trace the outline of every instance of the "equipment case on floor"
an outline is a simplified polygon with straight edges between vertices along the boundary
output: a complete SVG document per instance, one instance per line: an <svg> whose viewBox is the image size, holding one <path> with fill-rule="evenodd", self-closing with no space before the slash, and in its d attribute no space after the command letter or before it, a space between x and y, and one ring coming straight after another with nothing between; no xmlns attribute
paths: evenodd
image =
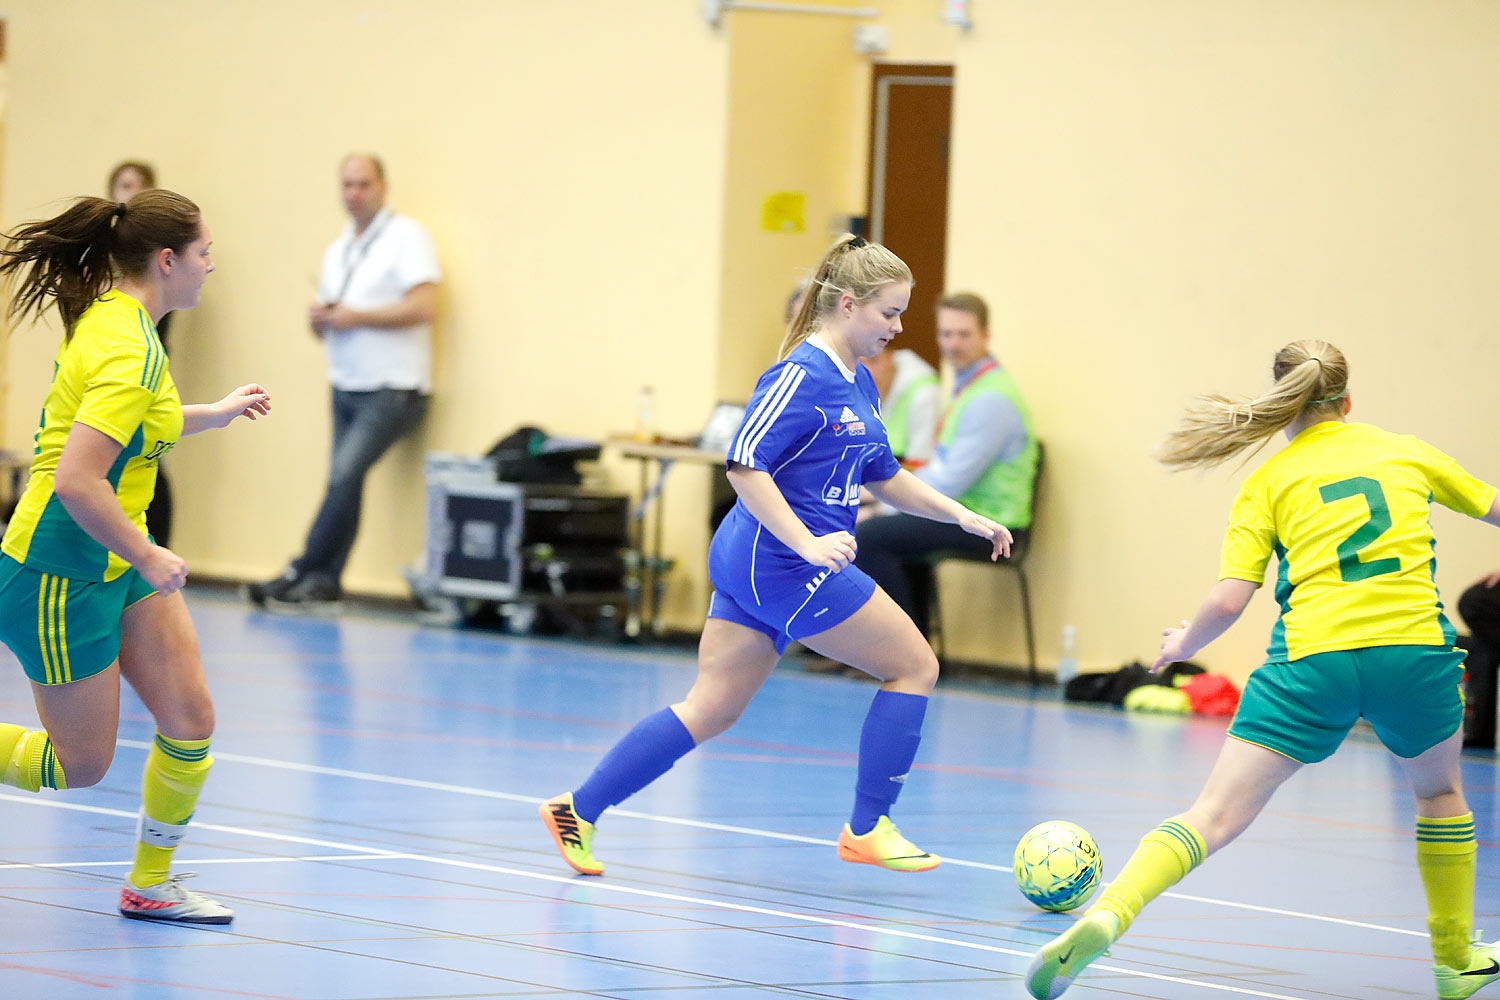
<svg viewBox="0 0 1500 1000"><path fill-rule="evenodd" d="M490 459L432 453L426 462L426 541L422 568L411 576L417 596L434 604L434 598L467 599L506 605L508 620L515 604L533 612L520 616L529 624L537 607L576 616L580 609L617 620L629 601L628 580L630 560L629 497L571 486L522 484L495 481L495 465Z"/></svg>

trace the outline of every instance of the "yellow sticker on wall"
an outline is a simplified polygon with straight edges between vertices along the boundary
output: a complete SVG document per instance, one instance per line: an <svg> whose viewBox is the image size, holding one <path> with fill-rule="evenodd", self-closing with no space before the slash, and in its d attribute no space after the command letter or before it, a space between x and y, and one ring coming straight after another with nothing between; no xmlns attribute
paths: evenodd
<svg viewBox="0 0 1500 1000"><path fill-rule="evenodd" d="M805 231L805 205L806 197L803 192L777 192L767 196L762 205L762 217L761 226L764 231L798 233Z"/></svg>

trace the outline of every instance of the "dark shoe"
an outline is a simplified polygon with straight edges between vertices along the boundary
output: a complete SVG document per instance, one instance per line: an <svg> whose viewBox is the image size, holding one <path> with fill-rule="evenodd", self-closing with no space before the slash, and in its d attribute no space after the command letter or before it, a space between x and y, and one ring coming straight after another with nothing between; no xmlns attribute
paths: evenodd
<svg viewBox="0 0 1500 1000"><path fill-rule="evenodd" d="M339 584L325 577L310 575L295 580L277 596L267 595L265 606L268 610L282 612L310 612L335 613L341 610L343 595Z"/></svg>
<svg viewBox="0 0 1500 1000"><path fill-rule="evenodd" d="M268 600L285 598L286 593L299 581L296 571L289 567L281 576L263 583L250 583L245 586L245 595L251 603L258 607L265 607Z"/></svg>

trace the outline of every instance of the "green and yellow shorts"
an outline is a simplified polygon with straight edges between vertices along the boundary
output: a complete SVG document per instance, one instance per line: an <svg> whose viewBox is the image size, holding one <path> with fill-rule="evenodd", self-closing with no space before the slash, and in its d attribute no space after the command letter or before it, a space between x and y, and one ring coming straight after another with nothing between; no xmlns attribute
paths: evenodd
<svg viewBox="0 0 1500 1000"><path fill-rule="evenodd" d="M1272 750L1306 765L1332 755L1359 717L1369 721L1381 742L1398 757L1414 758L1451 736L1462 723L1463 701L1461 686L1465 653L1450 646L1384 646L1318 653L1290 662L1269 662L1252 672L1228 735Z"/></svg>
<svg viewBox="0 0 1500 1000"><path fill-rule="evenodd" d="M35 682L48 685L64 684L90 677L106 668L118 658L121 642L121 619L126 609L155 593L133 567L110 582L95 582L41 572L0 553L0 639L18 657L27 675Z"/></svg>

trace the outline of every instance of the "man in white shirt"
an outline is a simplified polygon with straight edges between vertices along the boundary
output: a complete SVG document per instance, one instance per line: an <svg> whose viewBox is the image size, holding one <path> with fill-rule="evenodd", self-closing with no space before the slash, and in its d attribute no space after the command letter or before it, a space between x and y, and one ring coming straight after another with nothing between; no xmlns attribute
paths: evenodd
<svg viewBox="0 0 1500 1000"><path fill-rule="evenodd" d="M431 329L441 275L432 241L420 223L385 208L386 184L383 164L372 154L358 153L347 156L340 165L341 198L352 220L324 254L316 301L308 308L311 330L326 343L333 396L333 441L327 492L307 536L303 553L274 581L249 586L249 596L256 604L276 608L327 606L342 598L340 579L357 534L365 475L394 442L420 424L431 389Z"/></svg>

